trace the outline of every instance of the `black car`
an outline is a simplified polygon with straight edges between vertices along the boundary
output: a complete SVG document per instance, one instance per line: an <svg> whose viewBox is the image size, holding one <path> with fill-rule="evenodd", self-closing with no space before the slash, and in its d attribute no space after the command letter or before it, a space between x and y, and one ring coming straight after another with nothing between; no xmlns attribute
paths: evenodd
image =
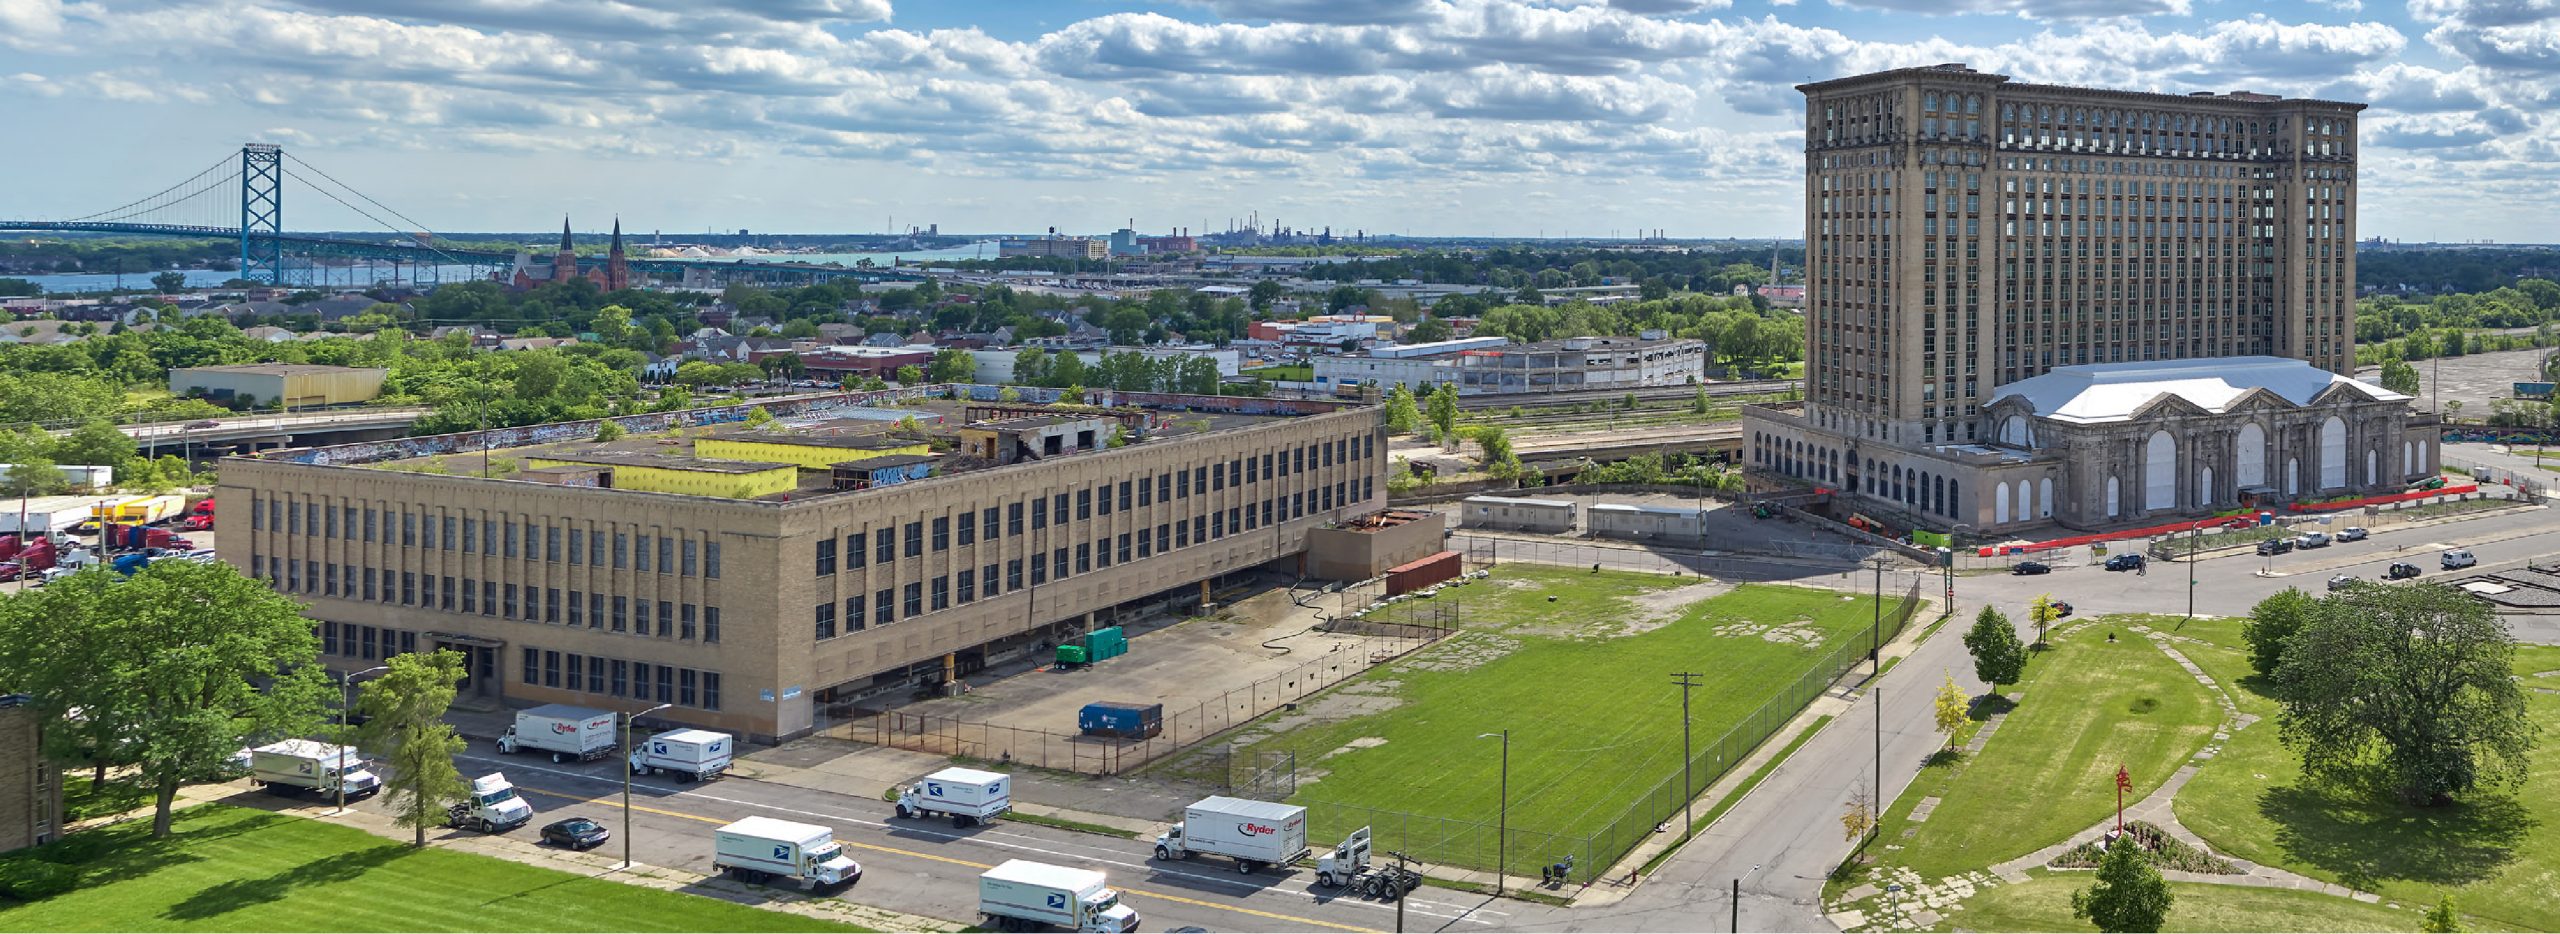
<svg viewBox="0 0 2560 934"><path fill-rule="evenodd" d="M2013 566L2012 571L2013 575L2033 575L2050 573L2051 569L2048 565L2034 561L2024 561Z"/></svg>
<svg viewBox="0 0 2560 934"><path fill-rule="evenodd" d="M2054 611L2056 619L2071 617L2075 612L2073 605L2066 601L2055 601L2050 604Z"/></svg>
<svg viewBox="0 0 2560 934"><path fill-rule="evenodd" d="M2278 538L2261 541L2257 547L2257 554L2262 555L2280 555L2292 552L2296 546L2294 540L2287 538Z"/></svg>
<svg viewBox="0 0 2560 934"><path fill-rule="evenodd" d="M2104 569L2109 571L2141 570L2145 565L2146 557L2138 553L2122 553L2111 557L2105 562Z"/></svg>
<svg viewBox="0 0 2560 934"><path fill-rule="evenodd" d="M2398 580L2419 577L2423 571L2416 565L2407 563L2392 563L2385 574L2386 579Z"/></svg>
<svg viewBox="0 0 2560 934"><path fill-rule="evenodd" d="M599 823L585 817L571 817L546 825L540 832L541 843L583 851L605 843L610 837L609 830Z"/></svg>

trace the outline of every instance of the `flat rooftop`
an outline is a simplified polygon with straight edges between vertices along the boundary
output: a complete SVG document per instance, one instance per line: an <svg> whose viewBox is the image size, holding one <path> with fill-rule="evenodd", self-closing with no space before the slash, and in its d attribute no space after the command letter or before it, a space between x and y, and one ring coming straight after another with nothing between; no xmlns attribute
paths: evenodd
<svg viewBox="0 0 2560 934"><path fill-rule="evenodd" d="M927 454L847 455L837 463L860 468L910 467L924 462L937 477L991 469L1001 465L960 452L959 431L965 427L1016 429L1113 417L1129 408L1147 409L1153 426L1136 444L1285 421L1342 407L1331 403L1238 399L1239 405L1269 412L1201 411L1177 405L1123 404L1121 409L1006 402L1006 416L966 424L969 407L991 405L984 401L928 399L847 404L823 397L788 412L777 410L775 422L750 430L735 421L651 431L634 429L612 442L594 442L592 423L568 423L556 426L571 433L566 439L526 443L516 439L545 433L539 429L501 429L488 434L503 440L483 451L477 434L448 435L445 452L388 458L370 457L373 447L357 445L316 449L315 454L350 453L317 461L336 465L501 481L541 482L545 476L530 469L534 461L613 467L641 467L723 474L743 474L789 468L799 471L794 488L758 498L775 502L862 492L835 489L832 468L812 469L784 463L701 456L695 442L708 439L812 446L855 452L927 446ZM896 427L912 415L915 430Z"/></svg>
<svg viewBox="0 0 2560 934"><path fill-rule="evenodd" d="M315 375L374 372L387 373L386 368L347 367L326 365L269 363L263 364L222 365L176 368L180 372L200 372L279 376L286 375Z"/></svg>

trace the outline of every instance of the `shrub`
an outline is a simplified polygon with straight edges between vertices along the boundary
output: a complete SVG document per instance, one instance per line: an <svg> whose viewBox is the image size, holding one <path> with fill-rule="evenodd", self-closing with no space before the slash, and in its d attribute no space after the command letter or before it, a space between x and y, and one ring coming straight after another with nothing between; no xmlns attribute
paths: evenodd
<svg viewBox="0 0 2560 934"><path fill-rule="evenodd" d="M65 893L77 887L80 873L73 867L39 859L21 857L0 861L0 891L19 901L33 901Z"/></svg>

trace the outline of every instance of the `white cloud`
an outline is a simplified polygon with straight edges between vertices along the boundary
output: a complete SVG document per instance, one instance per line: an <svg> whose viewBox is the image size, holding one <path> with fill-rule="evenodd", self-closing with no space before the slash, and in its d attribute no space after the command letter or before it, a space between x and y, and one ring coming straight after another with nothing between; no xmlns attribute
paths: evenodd
<svg viewBox="0 0 2560 934"><path fill-rule="evenodd" d="M1935 15L2013 15L2036 20L2104 19L2161 15L2186 16L2192 11L2190 0L1832 0L1838 6Z"/></svg>

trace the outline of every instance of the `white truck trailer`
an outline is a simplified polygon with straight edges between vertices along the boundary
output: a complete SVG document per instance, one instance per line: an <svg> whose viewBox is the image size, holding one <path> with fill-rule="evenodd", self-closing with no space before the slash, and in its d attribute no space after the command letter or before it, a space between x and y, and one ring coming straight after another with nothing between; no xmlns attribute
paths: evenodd
<svg viewBox="0 0 2560 934"><path fill-rule="evenodd" d="M355 748L299 739L291 739L255 748L251 753L251 785L265 788L268 793L288 797L316 791L334 796L342 787L350 800L379 792L381 782L367 767Z"/></svg>
<svg viewBox="0 0 2560 934"><path fill-rule="evenodd" d="M793 879L812 892L860 881L862 868L845 854L827 827L756 816L739 820L715 830L715 868L750 884L781 878Z"/></svg>
<svg viewBox="0 0 2560 934"><path fill-rule="evenodd" d="M644 775L666 772L680 781L707 781L717 778L729 768L733 761L734 738L728 733L695 729L681 729L659 734L636 744L629 757L632 771Z"/></svg>
<svg viewBox="0 0 2560 934"><path fill-rule="evenodd" d="M901 818L919 818L931 815L947 815L956 827L967 827L999 816L1010 811L1010 777L1002 773L954 767L937 771L902 789L896 807L896 815Z"/></svg>
<svg viewBox="0 0 2560 934"><path fill-rule="evenodd" d="M113 497L89 496L49 496L32 498L0 504L0 534L39 533L62 533L94 517L96 506L102 502L113 501Z"/></svg>
<svg viewBox="0 0 2560 934"><path fill-rule="evenodd" d="M1107 885L1105 873L1013 859L983 873L980 878L980 911L987 919L986 927L1009 931L1053 928L1090 934L1123 934L1136 931L1141 920L1135 910L1118 902L1119 894Z"/></svg>
<svg viewBox="0 0 2560 934"><path fill-rule="evenodd" d="M501 773L491 773L472 780L470 794L462 800L448 806L448 827L470 827L485 833L498 833L522 826L532 819L534 811Z"/></svg>
<svg viewBox="0 0 2560 934"><path fill-rule="evenodd" d="M1195 852L1233 858L1239 873L1251 873L1264 866L1284 867L1308 855L1304 807L1213 795L1185 808L1184 820L1158 835L1154 855L1161 860L1186 859Z"/></svg>
<svg viewBox="0 0 2560 934"><path fill-rule="evenodd" d="M514 725L497 740L498 751L505 754L524 752L548 752L555 763L569 760L592 761L609 756L618 746L615 735L616 715L610 712L558 704L549 704L516 712Z"/></svg>

